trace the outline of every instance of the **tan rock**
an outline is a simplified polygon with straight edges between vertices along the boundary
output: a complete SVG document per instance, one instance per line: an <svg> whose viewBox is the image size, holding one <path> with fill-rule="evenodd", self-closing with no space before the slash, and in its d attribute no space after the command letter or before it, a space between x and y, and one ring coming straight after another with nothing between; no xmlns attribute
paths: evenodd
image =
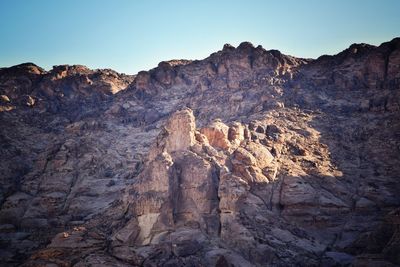
<svg viewBox="0 0 400 267"><path fill-rule="evenodd" d="M266 147L261 144L253 142L248 142L246 146L247 151L248 151L253 155L256 160L257 163L256 163L258 167L262 169L268 166L270 166L274 158L270 152Z"/></svg>
<svg viewBox="0 0 400 267"><path fill-rule="evenodd" d="M249 151L242 147L238 147L233 154L233 159L237 161L241 164L248 166L256 166L257 164L257 160Z"/></svg>
<svg viewBox="0 0 400 267"><path fill-rule="evenodd" d="M239 207L238 207L236 202L242 197L246 196L249 186L247 182L238 176L235 176L229 173L223 173L220 178L220 182L218 194L220 199L219 207L222 213L231 213L239 211Z"/></svg>
<svg viewBox="0 0 400 267"><path fill-rule="evenodd" d="M230 143L228 139L228 137L229 127L220 121L218 119L208 126L201 129L200 130L201 133L206 136L208 140L210 145L216 148L227 150L230 146Z"/></svg>
<svg viewBox="0 0 400 267"><path fill-rule="evenodd" d="M148 89L150 81L150 74L146 71L142 71L138 73L134 81L134 83L137 89L140 90L145 91Z"/></svg>
<svg viewBox="0 0 400 267"><path fill-rule="evenodd" d="M168 120L166 124L157 138L156 143L152 147L149 154L149 159L152 160L162 152L172 153L177 151L181 151L189 149L189 147L196 143L196 136L195 138L196 130L195 121L192 110L188 109L184 109L173 114Z"/></svg>
<svg viewBox="0 0 400 267"><path fill-rule="evenodd" d="M0 100L5 103L10 102L10 100L8 96L6 95L0 95Z"/></svg>
<svg viewBox="0 0 400 267"><path fill-rule="evenodd" d="M183 110L175 113L168 121L165 127L169 134L166 145L166 151L170 153L172 152L186 150L195 143L195 133L196 129L195 120L192 110L188 109Z"/></svg>
<svg viewBox="0 0 400 267"><path fill-rule="evenodd" d="M196 131L195 136L196 141L202 144L209 144L207 137L203 134L198 131Z"/></svg>
<svg viewBox="0 0 400 267"><path fill-rule="evenodd" d="M232 144L236 145L240 145L243 140L245 140L245 127L241 124L237 122L236 122L229 127L228 135L228 139Z"/></svg>

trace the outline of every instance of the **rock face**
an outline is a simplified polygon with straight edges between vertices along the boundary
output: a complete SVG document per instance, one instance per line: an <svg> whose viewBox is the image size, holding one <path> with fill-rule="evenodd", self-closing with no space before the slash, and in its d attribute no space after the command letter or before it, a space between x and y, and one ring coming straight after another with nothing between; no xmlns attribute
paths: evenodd
<svg viewBox="0 0 400 267"><path fill-rule="evenodd" d="M0 262L6 266L311 266L395 266L400 264L399 211L400 135L400 38L377 46L356 43L337 55L321 57L315 60L295 58L245 42L236 48L230 45L200 61L175 60L162 62L156 68L130 76L107 70L91 70L83 66L57 66L48 72L31 63L0 69Z"/></svg>
<svg viewBox="0 0 400 267"><path fill-rule="evenodd" d="M210 126L202 128L200 132L207 137L207 141L214 147L222 149L226 149L230 147L230 143L228 139L228 137L229 127L223 123L219 121L214 121Z"/></svg>

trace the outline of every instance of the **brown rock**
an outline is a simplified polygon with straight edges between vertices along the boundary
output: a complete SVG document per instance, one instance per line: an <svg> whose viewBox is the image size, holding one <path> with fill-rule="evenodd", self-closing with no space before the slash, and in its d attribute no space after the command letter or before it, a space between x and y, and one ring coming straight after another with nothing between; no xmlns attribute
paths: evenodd
<svg viewBox="0 0 400 267"><path fill-rule="evenodd" d="M245 140L245 127L241 124L236 122L229 127L228 136L228 140L232 143L236 145L240 145L243 140Z"/></svg>
<svg viewBox="0 0 400 267"><path fill-rule="evenodd" d="M181 111L174 114L167 123L165 127L169 134L166 145L166 151L170 153L172 152L186 150L195 143L195 133L196 127L194 118L193 113L190 109L185 109Z"/></svg>
<svg viewBox="0 0 400 267"><path fill-rule="evenodd" d="M0 111L0 239L3 246L0 259L4 265L41 266L98 266L212 266L216 265L261 266L293 266L398 264L398 231L395 222L396 212L390 213L400 202L398 193L399 161L399 42L397 38L379 46L357 44L336 55L321 57L315 60L297 58L244 43L237 48L228 46L200 61L174 60L160 63L158 67L133 77L108 70L93 70L77 65L62 65L46 71L31 63L0 69L0 93L2 97ZM196 130L193 112L202 131Z"/></svg>
<svg viewBox="0 0 400 267"><path fill-rule="evenodd" d="M250 142L248 142L246 146L247 151L248 151L253 155L256 160L256 165L260 168L262 169L266 167L270 166L274 158L268 149L264 146L258 143Z"/></svg>
<svg viewBox="0 0 400 267"><path fill-rule="evenodd" d="M200 129L200 132L207 137L208 140L210 145L216 148L227 150L230 146L230 143L228 137L229 127L220 121L216 120L218 121L215 121L210 125L206 127Z"/></svg>

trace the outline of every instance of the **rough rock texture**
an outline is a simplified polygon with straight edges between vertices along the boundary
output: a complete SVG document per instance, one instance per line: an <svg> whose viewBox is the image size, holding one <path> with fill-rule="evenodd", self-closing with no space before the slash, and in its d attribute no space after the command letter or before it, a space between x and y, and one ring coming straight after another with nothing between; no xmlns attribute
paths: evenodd
<svg viewBox="0 0 400 267"><path fill-rule="evenodd" d="M356 43L337 55L321 57L315 60L295 58L245 42L236 48L230 45L200 61L174 60L160 63L156 68L130 76L107 70L91 70L83 66L57 66L48 72L31 63L0 69L0 263L5 266L319 266L400 266L400 182L400 38L377 46Z"/></svg>

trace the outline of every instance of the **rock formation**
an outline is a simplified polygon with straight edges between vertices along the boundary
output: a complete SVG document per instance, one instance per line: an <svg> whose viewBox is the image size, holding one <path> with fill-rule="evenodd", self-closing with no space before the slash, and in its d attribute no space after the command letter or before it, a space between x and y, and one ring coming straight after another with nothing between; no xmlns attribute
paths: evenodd
<svg viewBox="0 0 400 267"><path fill-rule="evenodd" d="M236 48L230 45L200 61L175 60L162 62L155 69L140 72L135 76L119 74L111 70L91 70L83 66L56 66L49 72L31 63L0 69L0 262L5 266L319 266L395 266L400 264L399 198L400 152L400 38L376 46L356 43L337 55L321 57L315 60L292 57L245 42Z"/></svg>

